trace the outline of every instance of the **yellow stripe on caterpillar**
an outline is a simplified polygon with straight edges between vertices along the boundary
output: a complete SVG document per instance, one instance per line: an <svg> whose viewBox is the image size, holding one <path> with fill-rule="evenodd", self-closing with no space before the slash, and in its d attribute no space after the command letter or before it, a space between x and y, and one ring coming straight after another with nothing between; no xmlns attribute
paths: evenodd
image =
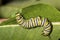
<svg viewBox="0 0 60 40"><path fill-rule="evenodd" d="M38 19L37 17L38 21L38 25L41 26L41 19L38 15Z"/></svg>
<svg viewBox="0 0 60 40"><path fill-rule="evenodd" d="M36 26L36 24L34 22L34 18L31 18L32 20L33 25Z"/></svg>
<svg viewBox="0 0 60 40"><path fill-rule="evenodd" d="M23 21L23 17L19 20L16 21L19 23L22 21Z"/></svg>
<svg viewBox="0 0 60 40"><path fill-rule="evenodd" d="M51 30L51 27L49 27L44 30Z"/></svg>

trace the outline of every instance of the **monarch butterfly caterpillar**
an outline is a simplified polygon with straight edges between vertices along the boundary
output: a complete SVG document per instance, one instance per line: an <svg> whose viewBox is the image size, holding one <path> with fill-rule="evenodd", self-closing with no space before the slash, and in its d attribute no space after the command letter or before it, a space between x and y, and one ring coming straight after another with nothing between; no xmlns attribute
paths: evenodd
<svg viewBox="0 0 60 40"><path fill-rule="evenodd" d="M50 36L50 35L52 31L52 27L53 27L51 23L47 18L43 18L39 16L35 18L31 18L27 20L26 21L20 13L16 13L16 19L18 24L23 26L27 28L31 28L39 26L43 26L43 31L42 35L46 36Z"/></svg>

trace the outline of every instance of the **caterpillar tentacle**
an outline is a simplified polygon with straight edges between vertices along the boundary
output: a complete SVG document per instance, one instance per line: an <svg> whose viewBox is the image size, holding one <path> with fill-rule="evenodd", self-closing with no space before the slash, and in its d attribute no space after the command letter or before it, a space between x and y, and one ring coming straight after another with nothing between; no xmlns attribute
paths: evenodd
<svg viewBox="0 0 60 40"><path fill-rule="evenodd" d="M43 18L39 16L35 18L30 18L29 20L25 20L21 14L17 13L16 15L16 19L18 24L23 26L27 28L31 28L39 26L43 26L43 33L41 33L45 36L49 36L50 35L52 31L52 27L53 27L51 22L46 18Z"/></svg>

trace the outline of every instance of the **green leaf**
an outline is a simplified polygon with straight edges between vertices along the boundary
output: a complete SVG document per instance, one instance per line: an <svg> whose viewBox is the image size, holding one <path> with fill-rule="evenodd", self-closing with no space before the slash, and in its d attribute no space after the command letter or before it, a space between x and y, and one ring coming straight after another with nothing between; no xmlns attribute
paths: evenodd
<svg viewBox="0 0 60 40"><path fill-rule="evenodd" d="M55 21L60 21L60 17L59 19L60 15L60 13L56 8L46 4L36 4L38 5L34 5L24 8L22 12L23 16L27 19L32 18L30 17L35 17L39 16L47 18L52 21L57 22Z"/></svg>

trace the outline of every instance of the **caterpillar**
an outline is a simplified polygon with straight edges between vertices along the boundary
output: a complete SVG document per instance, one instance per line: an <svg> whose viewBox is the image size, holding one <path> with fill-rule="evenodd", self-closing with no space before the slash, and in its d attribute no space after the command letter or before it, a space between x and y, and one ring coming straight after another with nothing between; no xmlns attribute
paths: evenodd
<svg viewBox="0 0 60 40"><path fill-rule="evenodd" d="M16 19L18 24L23 26L27 28L34 28L38 26L43 26L43 31L42 35L46 36L50 36L50 35L52 31L53 26L51 22L46 18L43 18L39 16L34 18L31 18L27 20L25 20L23 16L18 12L17 14L16 12Z"/></svg>

